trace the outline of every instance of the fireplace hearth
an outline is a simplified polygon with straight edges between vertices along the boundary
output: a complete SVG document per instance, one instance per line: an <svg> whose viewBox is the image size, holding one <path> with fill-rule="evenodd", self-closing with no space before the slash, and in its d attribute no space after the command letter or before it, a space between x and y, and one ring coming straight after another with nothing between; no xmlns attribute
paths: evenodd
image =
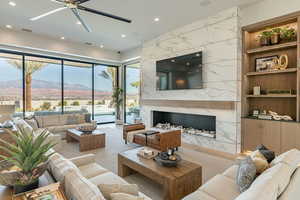
<svg viewBox="0 0 300 200"><path fill-rule="evenodd" d="M216 138L216 117L214 116L201 115L191 114L187 114L171 112L152 111L153 119L153 127L159 128L162 129L180 129L182 130L182 134L185 134L201 136L212 138Z"/></svg>

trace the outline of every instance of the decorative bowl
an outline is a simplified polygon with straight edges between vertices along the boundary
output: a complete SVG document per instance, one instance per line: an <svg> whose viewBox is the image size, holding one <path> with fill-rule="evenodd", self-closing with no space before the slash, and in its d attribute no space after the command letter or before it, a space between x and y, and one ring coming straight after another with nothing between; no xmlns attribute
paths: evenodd
<svg viewBox="0 0 300 200"><path fill-rule="evenodd" d="M95 129L96 131L97 125L92 124L94 125L89 125L79 126L78 129L79 131L86 132L93 132Z"/></svg>
<svg viewBox="0 0 300 200"><path fill-rule="evenodd" d="M180 156L176 154L172 155L172 156L176 157L176 160L171 160L166 156L166 152L161 152L163 153L160 153L156 156L154 158L155 161L159 164L165 167L176 167L178 163L182 160Z"/></svg>
<svg viewBox="0 0 300 200"><path fill-rule="evenodd" d="M46 162L40 165L36 168L30 173L27 173L27 174L22 171L15 170L11 170L14 166L13 164L5 160L1 161L0 162L0 185L8 186L25 185L29 184L37 180L38 180L39 177L42 176L47 169L48 162Z"/></svg>

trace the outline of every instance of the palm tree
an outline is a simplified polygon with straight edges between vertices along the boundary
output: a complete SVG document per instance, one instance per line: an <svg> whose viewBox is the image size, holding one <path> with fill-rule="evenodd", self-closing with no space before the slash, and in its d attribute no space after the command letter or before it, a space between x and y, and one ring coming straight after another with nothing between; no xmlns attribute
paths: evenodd
<svg viewBox="0 0 300 200"><path fill-rule="evenodd" d="M32 61L25 61L25 102L25 108L27 111L31 111L32 109L32 74L40 70L48 64L40 62ZM20 60L8 60L8 64L9 63L18 69L23 70L23 62Z"/></svg>
<svg viewBox="0 0 300 200"><path fill-rule="evenodd" d="M139 88L140 86L140 81L136 81L129 84L131 85L131 86L135 88Z"/></svg>

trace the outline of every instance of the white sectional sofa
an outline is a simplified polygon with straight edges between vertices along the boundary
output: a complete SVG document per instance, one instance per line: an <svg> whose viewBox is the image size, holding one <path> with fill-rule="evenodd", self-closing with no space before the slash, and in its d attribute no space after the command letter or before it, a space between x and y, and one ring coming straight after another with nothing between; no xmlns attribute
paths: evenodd
<svg viewBox="0 0 300 200"><path fill-rule="evenodd" d="M104 168L95 162L95 154L89 154L77 157L71 159L67 159L58 153L53 154L51 157L49 163L49 170L56 180L62 183L68 199L81 200L105 200L102 194L97 185L102 184L128 184L124 179ZM144 200L152 200L146 196L142 193L138 193L140 197L144 197Z"/></svg>
<svg viewBox="0 0 300 200"><path fill-rule="evenodd" d="M200 187L198 190L184 198L183 200L277 200L299 200L300 198L300 151L295 149L293 149L275 158L272 162L269 168L256 178L248 190L242 193L240 193L238 185L236 183L236 178L238 170L238 165L233 165L221 174L217 175Z"/></svg>

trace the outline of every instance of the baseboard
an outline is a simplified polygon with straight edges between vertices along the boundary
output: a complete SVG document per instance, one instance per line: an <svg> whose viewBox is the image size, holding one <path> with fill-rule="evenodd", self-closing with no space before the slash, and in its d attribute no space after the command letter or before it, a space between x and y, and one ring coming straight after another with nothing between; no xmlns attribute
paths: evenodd
<svg viewBox="0 0 300 200"><path fill-rule="evenodd" d="M212 149L207 148L198 146L199 145L195 145L186 143L182 143L182 147L185 148L209 154L215 156L225 158L231 160L235 160L238 156L237 154L233 154Z"/></svg>

